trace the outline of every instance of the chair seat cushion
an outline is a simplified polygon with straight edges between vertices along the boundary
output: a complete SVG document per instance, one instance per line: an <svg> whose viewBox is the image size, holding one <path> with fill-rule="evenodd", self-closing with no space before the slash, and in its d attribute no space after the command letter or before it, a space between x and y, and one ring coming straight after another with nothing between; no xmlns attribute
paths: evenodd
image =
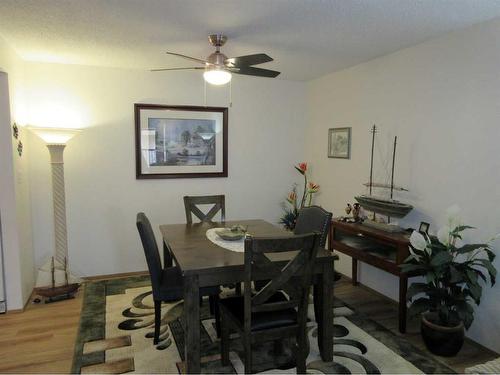
<svg viewBox="0 0 500 375"><path fill-rule="evenodd" d="M174 266L175 267L167 267L162 270L162 278L160 286L160 294L159 298L165 302L179 300L183 298L183 279L182 274L179 268ZM200 296L218 295L220 293L220 289L217 285L213 287L206 287L200 288Z"/></svg>
<svg viewBox="0 0 500 375"><path fill-rule="evenodd" d="M297 313L295 309L290 308L276 311L262 312L256 312L252 313L251 326L252 331L256 331L293 325L297 324ZM229 312L239 323L243 328L244 320L244 296L236 296L223 299L220 300L221 307L227 312ZM287 299L283 293L279 292L271 297L267 302L277 302L286 301Z"/></svg>

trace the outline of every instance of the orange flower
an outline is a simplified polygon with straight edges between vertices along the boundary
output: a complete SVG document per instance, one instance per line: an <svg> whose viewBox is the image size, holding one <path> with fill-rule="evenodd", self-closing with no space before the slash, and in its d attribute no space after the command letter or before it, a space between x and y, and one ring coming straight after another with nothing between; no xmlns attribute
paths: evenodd
<svg viewBox="0 0 500 375"><path fill-rule="evenodd" d="M297 167L296 165L295 167L299 173L301 173L303 176L306 172L307 170L307 163L303 162L301 163L299 163Z"/></svg>
<svg viewBox="0 0 500 375"><path fill-rule="evenodd" d="M315 193L319 191L320 187L318 184L311 182L309 182L308 187L309 194L310 193Z"/></svg>
<svg viewBox="0 0 500 375"><path fill-rule="evenodd" d="M288 194L287 199L287 200L290 204L294 204L294 201L295 203L297 197L295 191L292 191Z"/></svg>

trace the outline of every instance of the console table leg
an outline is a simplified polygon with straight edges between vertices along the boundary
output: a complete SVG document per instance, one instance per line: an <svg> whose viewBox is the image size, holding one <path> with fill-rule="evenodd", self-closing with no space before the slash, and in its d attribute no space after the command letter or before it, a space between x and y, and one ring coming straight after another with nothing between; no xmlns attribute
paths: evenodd
<svg viewBox="0 0 500 375"><path fill-rule="evenodd" d="M407 300L406 296L407 294L408 278L401 275L399 279L399 331L404 334L406 331L407 307Z"/></svg>
<svg viewBox="0 0 500 375"><path fill-rule="evenodd" d="M352 285L356 286L359 284L358 281L358 263L357 259L352 258Z"/></svg>

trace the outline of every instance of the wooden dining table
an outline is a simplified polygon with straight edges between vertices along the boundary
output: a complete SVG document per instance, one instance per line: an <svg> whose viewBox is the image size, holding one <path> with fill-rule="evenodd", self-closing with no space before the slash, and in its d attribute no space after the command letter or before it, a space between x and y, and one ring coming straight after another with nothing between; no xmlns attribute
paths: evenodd
<svg viewBox="0 0 500 375"><path fill-rule="evenodd" d="M236 224L247 226L247 233L256 236L277 236L289 233L278 227L263 220L241 220L237 221L215 222L188 224L175 224L161 225L160 230L163 237L165 265L170 266L174 262L180 269L184 279L185 361L187 373L200 373L201 368L200 359L200 288L243 282L244 274L244 253L232 251L219 246L208 239L206 233L208 229L219 227L229 227ZM314 302L315 314L318 325L318 344L322 360L330 363L333 359L333 262L335 258L329 250L319 249L314 268ZM269 258L278 264L288 262L293 256L295 252L285 252L277 254L269 254Z"/></svg>

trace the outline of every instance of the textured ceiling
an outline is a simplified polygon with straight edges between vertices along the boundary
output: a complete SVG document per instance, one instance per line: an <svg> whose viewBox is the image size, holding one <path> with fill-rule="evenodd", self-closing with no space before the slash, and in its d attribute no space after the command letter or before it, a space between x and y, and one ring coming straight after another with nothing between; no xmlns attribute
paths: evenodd
<svg viewBox="0 0 500 375"><path fill-rule="evenodd" d="M207 40L207 34L224 33L230 38L222 51L229 56L265 52L276 60L261 67L282 71L280 78L295 80L309 80L421 42L447 32L500 16L500 0L88 0L0 0L0 35L25 59L30 60L143 69L161 67L193 66L190 62L180 58L164 55L166 50L204 58L213 51ZM179 74L170 72L158 74Z"/></svg>

